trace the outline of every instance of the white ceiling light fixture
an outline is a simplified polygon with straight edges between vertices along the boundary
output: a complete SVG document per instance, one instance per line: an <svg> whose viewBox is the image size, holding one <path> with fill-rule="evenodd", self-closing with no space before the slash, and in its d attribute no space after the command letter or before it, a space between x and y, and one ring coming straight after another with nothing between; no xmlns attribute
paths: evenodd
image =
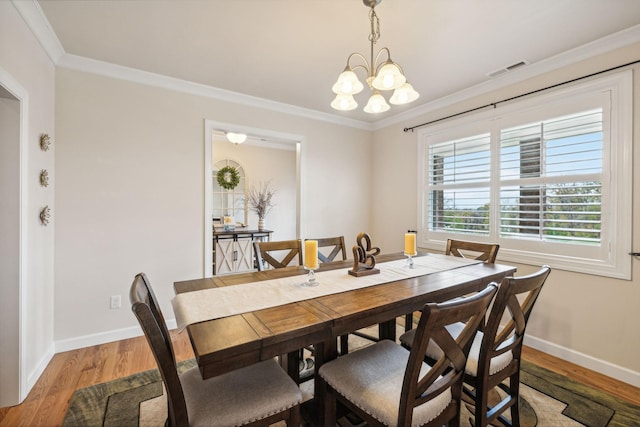
<svg viewBox="0 0 640 427"><path fill-rule="evenodd" d="M345 68L338 78L332 89L336 96L331 104L332 108L343 111L354 110L358 105L353 96L363 90L364 86L359 80L354 70L363 69L367 73L366 82L373 93L364 109L368 113L380 113L391 109L380 91L395 90L389 101L395 105L407 104L416 100L420 96L406 80L402 67L391 60L389 48L384 47L374 56L374 44L380 39L380 26L378 17L375 12L375 7L383 0L363 0L364 5L370 8L369 17L371 25L371 32L369 36L371 48L370 53L370 61L363 55L359 53L350 54ZM364 63L352 67L350 63L353 57L360 58ZM382 52L386 53L386 61L378 63Z"/></svg>
<svg viewBox="0 0 640 427"><path fill-rule="evenodd" d="M226 136L229 141L235 144L239 144L243 143L247 139L247 135L242 133L226 132Z"/></svg>

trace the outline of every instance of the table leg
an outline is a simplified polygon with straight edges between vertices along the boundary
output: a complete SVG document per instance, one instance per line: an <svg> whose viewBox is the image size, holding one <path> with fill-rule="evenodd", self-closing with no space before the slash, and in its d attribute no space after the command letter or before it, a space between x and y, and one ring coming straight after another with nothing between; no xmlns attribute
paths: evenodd
<svg viewBox="0 0 640 427"><path fill-rule="evenodd" d="M379 324L379 338L380 340L384 339L388 339L394 342L396 341L396 321L395 319L388 321Z"/></svg>
<svg viewBox="0 0 640 427"><path fill-rule="evenodd" d="M295 350L295 352L288 353L280 356L280 363L282 367L297 384L301 383L300 382L300 378L299 363L300 359L299 352Z"/></svg>

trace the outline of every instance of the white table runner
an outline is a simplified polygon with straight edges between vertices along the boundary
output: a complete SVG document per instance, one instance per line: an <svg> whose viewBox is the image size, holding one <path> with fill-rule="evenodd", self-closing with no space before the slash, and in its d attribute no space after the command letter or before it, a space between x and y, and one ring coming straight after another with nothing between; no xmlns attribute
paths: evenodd
<svg viewBox="0 0 640 427"><path fill-rule="evenodd" d="M180 332L190 324L244 313L357 289L457 268L482 262L463 258L433 254L414 258L415 269L406 268L406 259L376 264L381 273L357 278L348 274L349 268L317 272L316 277L319 283L317 287L306 287L301 285L306 279L306 275L301 275L183 293L177 295L171 300Z"/></svg>

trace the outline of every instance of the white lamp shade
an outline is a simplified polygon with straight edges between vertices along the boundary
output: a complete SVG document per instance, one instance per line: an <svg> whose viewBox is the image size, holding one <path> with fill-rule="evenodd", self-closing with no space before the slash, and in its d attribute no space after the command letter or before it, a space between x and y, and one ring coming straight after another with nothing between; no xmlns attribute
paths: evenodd
<svg viewBox="0 0 640 427"><path fill-rule="evenodd" d="M227 132L226 135L227 139L231 142L236 144L240 144L244 142L247 138L246 134L239 133Z"/></svg>
<svg viewBox="0 0 640 427"><path fill-rule="evenodd" d="M372 83L373 87L380 90L393 90L398 88L406 82L406 79L396 64L392 62L387 62L381 67Z"/></svg>
<svg viewBox="0 0 640 427"><path fill-rule="evenodd" d="M358 93L362 91L364 87L357 77L357 76L352 70L348 69L340 74L336 82L332 88L333 92L339 95L353 95Z"/></svg>
<svg viewBox="0 0 640 427"><path fill-rule="evenodd" d="M390 109L390 107L384 98L380 93L376 91L370 98L367 104L364 109L365 112L374 114L377 113L381 113L386 111Z"/></svg>
<svg viewBox="0 0 640 427"><path fill-rule="evenodd" d="M414 90L411 84L407 82L395 90L389 101L391 104L398 105L406 104L414 101L419 98L419 93Z"/></svg>
<svg viewBox="0 0 640 427"><path fill-rule="evenodd" d="M358 105L352 95L338 94L335 98L331 103L331 107L337 110L344 111L349 111L355 109Z"/></svg>

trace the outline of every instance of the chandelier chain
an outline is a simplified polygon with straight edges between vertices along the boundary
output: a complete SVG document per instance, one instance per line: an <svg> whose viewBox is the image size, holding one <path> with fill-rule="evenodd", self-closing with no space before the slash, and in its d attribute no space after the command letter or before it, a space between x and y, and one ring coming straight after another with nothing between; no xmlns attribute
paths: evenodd
<svg viewBox="0 0 640 427"><path fill-rule="evenodd" d="M371 32L368 38L371 43L374 44L379 40L380 36L380 26L379 19L375 11L374 7L371 7L371 10L369 16L370 21L371 25Z"/></svg>

